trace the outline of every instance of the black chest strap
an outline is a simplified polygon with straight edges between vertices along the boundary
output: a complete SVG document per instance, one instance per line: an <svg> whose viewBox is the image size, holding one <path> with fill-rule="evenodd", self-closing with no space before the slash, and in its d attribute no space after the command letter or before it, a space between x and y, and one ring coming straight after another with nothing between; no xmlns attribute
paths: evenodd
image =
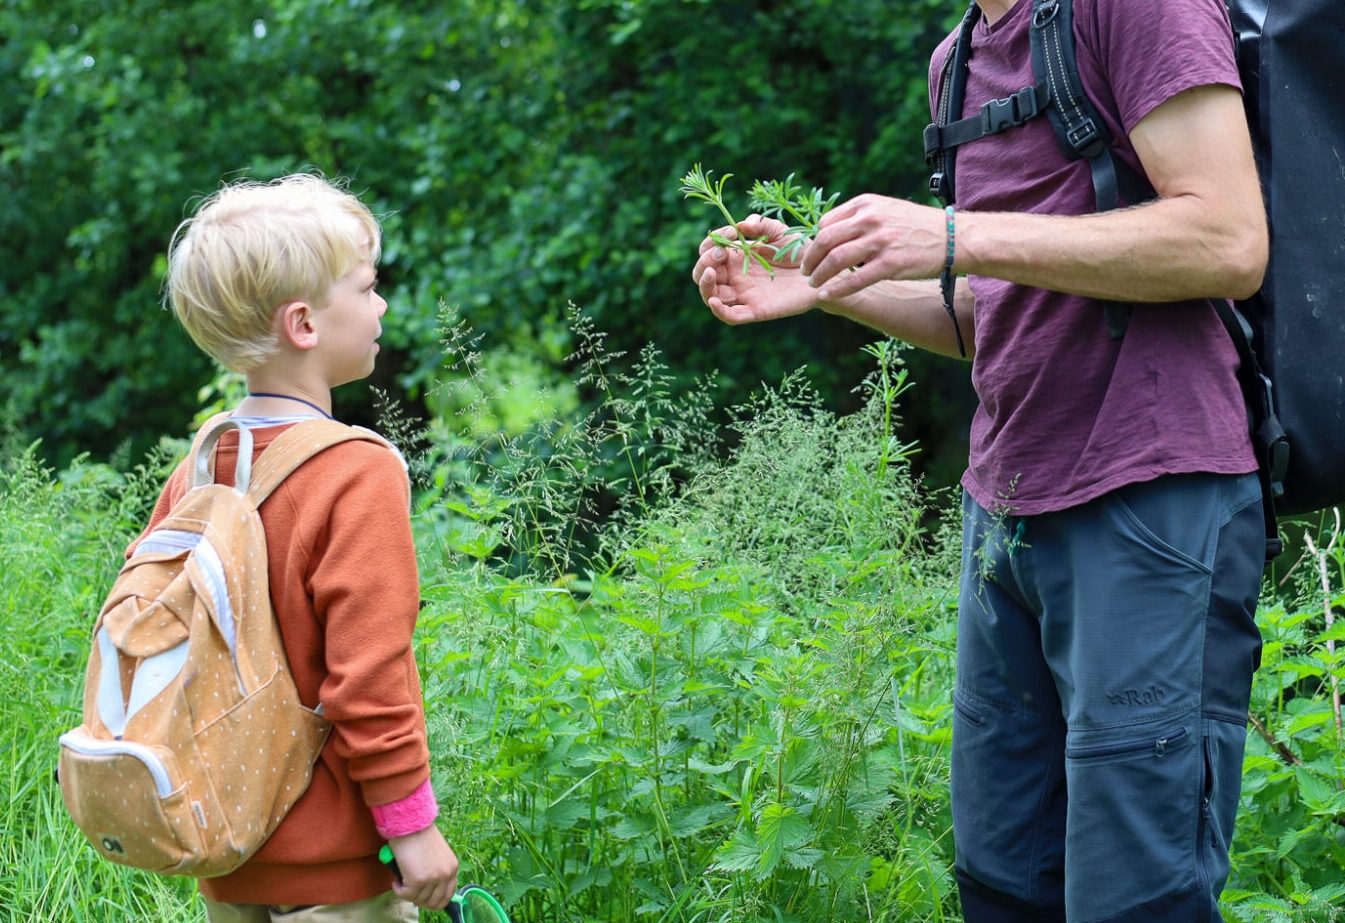
<svg viewBox="0 0 1345 923"><path fill-rule="evenodd" d="M974 28L981 18L981 10L973 0L961 23L953 49L946 58L941 74L936 119L924 132L925 156L932 169L930 192L946 205L955 203L954 165L957 147L1021 125L1044 113L1048 117L1063 155L1069 160L1084 159L1089 164L1097 212L1116 209L1123 198L1133 204L1153 197L1147 183L1112 153L1110 131L1082 87L1077 65L1071 0L1033 0L1029 32L1035 83L1011 95L984 103L973 117L951 119L963 109ZM1105 303L1109 334L1114 338L1122 337L1129 320L1130 306L1118 303Z"/></svg>

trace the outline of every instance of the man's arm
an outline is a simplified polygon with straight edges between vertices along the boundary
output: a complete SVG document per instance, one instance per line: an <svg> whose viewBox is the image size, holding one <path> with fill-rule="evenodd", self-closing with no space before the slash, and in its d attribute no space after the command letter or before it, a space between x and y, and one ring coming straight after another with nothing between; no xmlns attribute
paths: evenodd
<svg viewBox="0 0 1345 923"><path fill-rule="evenodd" d="M1268 237L1262 197L1240 95L1231 86L1211 85L1183 92L1157 107L1136 126L1129 137L1159 198L1140 206L1092 215L1072 217L1025 214L959 212L956 216L956 264L958 271L1103 299L1156 302L1208 297L1246 297L1259 287L1267 261ZM844 300L884 279L929 279L940 272L947 247L943 211L899 200L861 195L824 216L819 234L805 251L801 269L822 300Z"/></svg>

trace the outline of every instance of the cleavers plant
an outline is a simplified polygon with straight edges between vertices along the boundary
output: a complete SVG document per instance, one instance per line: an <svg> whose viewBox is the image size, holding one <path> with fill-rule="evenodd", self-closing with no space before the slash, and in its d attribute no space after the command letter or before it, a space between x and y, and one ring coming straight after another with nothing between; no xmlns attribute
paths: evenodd
<svg viewBox="0 0 1345 923"><path fill-rule="evenodd" d="M746 238L740 233L732 239L711 230L709 236L716 244L742 253L744 273L753 262L773 275L775 265L797 263L804 243L816 235L821 218L834 204L839 194L824 198L823 189L815 187L806 192L794 183L794 174L790 174L784 181L755 181L750 191L750 206L764 216L780 219L788 226L786 241L777 247L768 243L765 238ZM703 171L699 163L682 178L680 190L685 198L701 200L717 208L729 227L737 228L739 223L725 203L724 186L734 174L724 174L716 182L709 179L713 171Z"/></svg>

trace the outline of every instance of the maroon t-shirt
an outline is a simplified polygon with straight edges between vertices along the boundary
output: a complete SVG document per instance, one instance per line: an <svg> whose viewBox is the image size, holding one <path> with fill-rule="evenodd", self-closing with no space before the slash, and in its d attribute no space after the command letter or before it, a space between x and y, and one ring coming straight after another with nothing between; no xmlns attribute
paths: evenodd
<svg viewBox="0 0 1345 923"><path fill-rule="evenodd" d="M1237 353L1211 306L1203 301L1134 305L1124 337L1111 339L1099 301L972 275L976 324L973 380L980 402L972 424L969 466L961 483L982 507L1030 515L1076 506L1123 485L1179 472L1245 473L1255 469L1243 399L1236 381ZM1214 83L1240 86L1224 0L1073 0L1078 65L1084 88L1108 123L1115 153L1138 169L1128 132L1152 109L1183 90ZM1011 130L960 147L955 158L958 209L1080 215L1096 211L1088 163L1064 159L1045 115ZM1033 83L1028 27L1032 0L1020 0L992 27L976 25L963 115ZM930 75L934 99L945 56L953 43L951 35L934 53Z"/></svg>

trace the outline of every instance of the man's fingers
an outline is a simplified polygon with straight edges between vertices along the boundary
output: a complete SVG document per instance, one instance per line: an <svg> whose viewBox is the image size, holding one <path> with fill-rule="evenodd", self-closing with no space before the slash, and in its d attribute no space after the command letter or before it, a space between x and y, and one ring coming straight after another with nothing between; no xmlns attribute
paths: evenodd
<svg viewBox="0 0 1345 923"><path fill-rule="evenodd" d="M741 308L735 305L730 305L725 302L724 298L733 294L731 288L719 286L713 269L707 269L699 284L699 292L703 302L709 307L714 315L721 320L732 325L740 324L745 320L741 315Z"/></svg>
<svg viewBox="0 0 1345 923"><path fill-rule="evenodd" d="M757 237L762 236L765 232L764 223L762 217L756 214L752 214L738 223L737 228L745 237Z"/></svg>
<svg viewBox="0 0 1345 923"><path fill-rule="evenodd" d="M720 320L728 325L735 326L750 322L755 319L745 309L737 305L727 305L719 297L713 297L707 302L713 314Z"/></svg>
<svg viewBox="0 0 1345 923"><path fill-rule="evenodd" d="M722 232L728 229L721 229L717 231L713 231L703 239L699 246L698 253L703 256L715 248L722 248L716 237L724 239L734 240L737 236L731 237Z"/></svg>
<svg viewBox="0 0 1345 923"><path fill-rule="evenodd" d="M867 264L846 272L842 272L817 285L820 298L825 301L835 300L857 293L882 277L874 264Z"/></svg>
<svg viewBox="0 0 1345 923"><path fill-rule="evenodd" d="M857 213L873 197L869 194L862 194L846 201L832 208L820 218L818 224L821 231L831 226L848 219Z"/></svg>
<svg viewBox="0 0 1345 923"><path fill-rule="evenodd" d="M700 276L695 280L703 301L708 301L715 294L717 287L717 275L715 269L711 267L706 267L702 268L699 263L697 268L701 268Z"/></svg>
<svg viewBox="0 0 1345 923"><path fill-rule="evenodd" d="M814 263L811 270L804 268L812 287L820 288L839 275L845 274L846 269L861 266L872 261L872 254L868 252L868 248L857 242L846 242L832 247L824 252L819 249L809 251Z"/></svg>
<svg viewBox="0 0 1345 923"><path fill-rule="evenodd" d="M811 274L822 261L827 256L843 246L864 237L871 229L868 222L861 217L854 220L841 220L837 213L841 209L836 209L827 213L819 224L819 231L806 247L803 256L802 267L805 274ZM872 254L861 254L850 265L868 259ZM851 211L855 210L852 199L846 210Z"/></svg>

